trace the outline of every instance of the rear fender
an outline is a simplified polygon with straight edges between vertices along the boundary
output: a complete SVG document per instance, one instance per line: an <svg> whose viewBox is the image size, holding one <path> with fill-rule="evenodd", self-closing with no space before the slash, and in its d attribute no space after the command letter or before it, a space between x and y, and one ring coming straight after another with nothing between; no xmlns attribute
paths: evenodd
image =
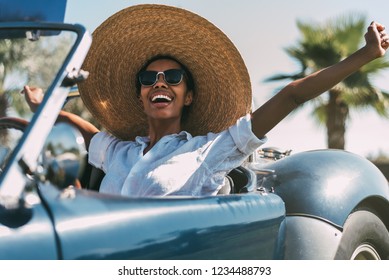
<svg viewBox="0 0 389 280"><path fill-rule="evenodd" d="M369 200L369 205L374 207L374 201L379 201L380 210L385 209L389 212L389 187L386 179L376 166L366 159L355 154L339 150L318 150L299 153L287 157L261 166L257 165L257 170L265 168L269 170L274 170L275 177L272 181L271 191L273 191L281 197L285 201L287 216L309 216L325 220L341 229L349 214L360 205Z"/></svg>

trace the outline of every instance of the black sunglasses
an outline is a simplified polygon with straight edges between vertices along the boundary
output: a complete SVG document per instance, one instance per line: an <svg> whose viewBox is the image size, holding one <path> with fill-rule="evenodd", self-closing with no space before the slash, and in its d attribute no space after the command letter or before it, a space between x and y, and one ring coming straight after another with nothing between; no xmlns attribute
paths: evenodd
<svg viewBox="0 0 389 280"><path fill-rule="evenodd" d="M162 74L164 79L167 84L172 85L176 85L180 84L183 79L184 71L185 70L179 69L170 69L168 70L159 72L157 71L144 71L139 74L139 81L141 85L146 86L152 86L156 84L158 80L159 75Z"/></svg>

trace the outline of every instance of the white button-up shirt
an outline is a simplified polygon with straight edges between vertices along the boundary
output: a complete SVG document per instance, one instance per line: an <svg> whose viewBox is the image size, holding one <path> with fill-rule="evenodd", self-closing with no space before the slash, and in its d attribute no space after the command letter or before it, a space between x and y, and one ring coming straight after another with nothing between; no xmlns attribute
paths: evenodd
<svg viewBox="0 0 389 280"><path fill-rule="evenodd" d="M94 166L103 170L106 174L100 186L100 192L140 197L145 196L158 196L177 195L198 196L215 195L224 183L225 175L239 165L261 145L266 141L266 137L260 140L252 133L250 114L238 120L236 124L226 130L219 133L209 133L204 136L193 137L188 133L184 131L178 134L167 135L162 138L144 155L143 151L148 145L149 137L138 137L133 141L122 141L104 132L100 132L92 138L89 149L89 162Z"/></svg>

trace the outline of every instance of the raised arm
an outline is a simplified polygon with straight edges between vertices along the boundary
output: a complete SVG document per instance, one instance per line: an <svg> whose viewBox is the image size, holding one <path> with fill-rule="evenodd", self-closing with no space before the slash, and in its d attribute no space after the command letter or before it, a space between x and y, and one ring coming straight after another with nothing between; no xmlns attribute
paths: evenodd
<svg viewBox="0 0 389 280"><path fill-rule="evenodd" d="M264 136L286 116L301 104L320 95L331 88L369 62L384 55L389 45L389 37L385 32L385 27L379 23L373 22L369 25L365 38L366 44L362 48L343 60L331 66L316 72L299 80L294 81L289 84L273 97L259 108L252 114L252 129L255 135L260 138Z"/></svg>
<svg viewBox="0 0 389 280"><path fill-rule="evenodd" d="M78 128L84 138L85 144L87 149L89 148L89 144L91 139L95 133L99 131L95 126L83 119L77 115L64 111L60 111L58 116L57 121L65 122L70 124ZM43 94L42 89L28 86L24 86L24 87L21 93L25 95L25 98L31 110L35 112L38 107L43 99Z"/></svg>

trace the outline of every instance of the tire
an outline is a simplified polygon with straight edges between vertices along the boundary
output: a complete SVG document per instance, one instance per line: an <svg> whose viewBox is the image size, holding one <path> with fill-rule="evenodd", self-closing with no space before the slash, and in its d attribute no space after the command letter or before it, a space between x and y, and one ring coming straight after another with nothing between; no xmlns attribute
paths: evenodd
<svg viewBox="0 0 389 280"><path fill-rule="evenodd" d="M343 232L337 252L334 259L363 260L370 260L389 259L389 233L385 225L377 215L369 211L363 210L359 210L349 215L348 219L346 221Z"/></svg>

